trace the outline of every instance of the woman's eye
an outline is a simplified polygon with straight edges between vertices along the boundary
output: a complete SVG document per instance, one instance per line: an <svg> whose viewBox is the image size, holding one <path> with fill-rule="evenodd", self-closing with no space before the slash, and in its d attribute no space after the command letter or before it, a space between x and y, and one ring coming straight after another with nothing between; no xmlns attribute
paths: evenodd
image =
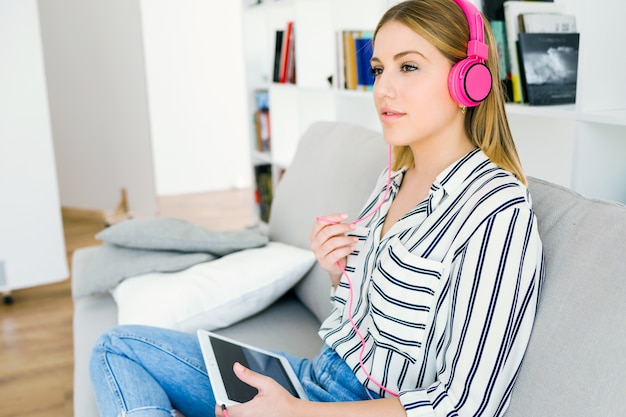
<svg viewBox="0 0 626 417"><path fill-rule="evenodd" d="M416 65L410 64L402 64L401 67L401 71L404 72L410 72L418 70L418 68Z"/></svg>
<svg viewBox="0 0 626 417"><path fill-rule="evenodd" d="M371 74L375 77L381 74L382 74L382 68L378 67L371 67L369 70Z"/></svg>

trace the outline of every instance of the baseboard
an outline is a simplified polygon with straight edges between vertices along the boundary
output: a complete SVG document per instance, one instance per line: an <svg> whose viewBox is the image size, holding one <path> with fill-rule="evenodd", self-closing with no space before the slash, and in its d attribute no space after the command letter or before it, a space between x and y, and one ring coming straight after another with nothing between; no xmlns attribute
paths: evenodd
<svg viewBox="0 0 626 417"><path fill-rule="evenodd" d="M69 219L77 221L81 221L106 222L106 218L107 216L105 212L100 210L86 209L75 208L69 207L61 207L61 211L63 219Z"/></svg>
<svg viewBox="0 0 626 417"><path fill-rule="evenodd" d="M82 209L67 207L62 207L62 215L64 219L70 219L76 221L87 221L102 222L107 226L115 224L132 217L129 211L128 204L127 193L125 188L122 188L120 201L114 211L87 209Z"/></svg>

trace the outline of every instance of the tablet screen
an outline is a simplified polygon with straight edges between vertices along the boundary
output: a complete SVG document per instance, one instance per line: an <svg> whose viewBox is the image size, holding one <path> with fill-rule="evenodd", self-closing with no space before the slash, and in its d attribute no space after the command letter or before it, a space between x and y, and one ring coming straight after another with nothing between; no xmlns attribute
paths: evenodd
<svg viewBox="0 0 626 417"><path fill-rule="evenodd" d="M221 374L228 397L232 400L241 403L251 400L258 393L257 389L241 381L233 372L233 365L236 361L256 372L270 377L280 384L295 397L299 397L296 391L290 381L279 359L217 338L209 337L216 357L216 361Z"/></svg>

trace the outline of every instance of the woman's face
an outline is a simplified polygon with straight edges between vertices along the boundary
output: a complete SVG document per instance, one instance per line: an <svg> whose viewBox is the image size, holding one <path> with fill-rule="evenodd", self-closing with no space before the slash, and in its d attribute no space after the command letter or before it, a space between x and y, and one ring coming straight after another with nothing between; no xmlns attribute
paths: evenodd
<svg viewBox="0 0 626 417"><path fill-rule="evenodd" d="M443 54L421 36L403 24L395 21L390 21L382 26L377 33L373 47L372 68L376 77L373 90L375 104L382 126L385 140L395 146L410 146L414 151L424 147L444 145L451 135L459 136L463 130L463 118L459 106L450 96L447 82L451 64Z"/></svg>

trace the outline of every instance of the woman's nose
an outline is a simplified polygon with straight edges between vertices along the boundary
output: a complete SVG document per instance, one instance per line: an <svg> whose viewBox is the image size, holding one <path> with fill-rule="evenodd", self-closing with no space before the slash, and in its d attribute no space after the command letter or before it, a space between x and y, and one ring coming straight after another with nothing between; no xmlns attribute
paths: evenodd
<svg viewBox="0 0 626 417"><path fill-rule="evenodd" d="M383 73L376 77L375 82L373 88L373 93L375 97L380 98L387 98L395 96L395 91L392 80L387 76Z"/></svg>

